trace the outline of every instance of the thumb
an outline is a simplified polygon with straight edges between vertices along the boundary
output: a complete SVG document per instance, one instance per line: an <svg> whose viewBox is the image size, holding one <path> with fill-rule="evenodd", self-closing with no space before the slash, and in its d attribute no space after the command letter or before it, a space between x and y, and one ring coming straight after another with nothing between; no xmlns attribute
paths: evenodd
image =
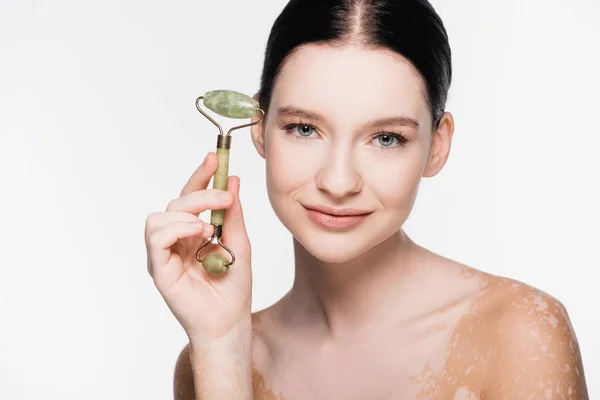
<svg viewBox="0 0 600 400"><path fill-rule="evenodd" d="M232 251L246 249L248 242L247 232L243 215L242 205L239 198L240 178L236 176L229 176L228 181L228 191L235 195L232 205L226 210L223 225L222 240L227 244L232 246Z"/></svg>

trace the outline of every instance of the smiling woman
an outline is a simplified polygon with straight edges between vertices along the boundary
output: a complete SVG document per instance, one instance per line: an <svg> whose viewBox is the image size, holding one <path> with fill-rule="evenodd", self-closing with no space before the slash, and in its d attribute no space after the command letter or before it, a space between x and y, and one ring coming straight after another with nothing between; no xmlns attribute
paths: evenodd
<svg viewBox="0 0 600 400"><path fill-rule="evenodd" d="M248 399L508 399L553 398L586 400L588 396L578 343L564 306L555 298L521 282L489 274L434 253L415 243L403 229L415 202L421 178L437 176L448 160L454 128L453 115L444 109L452 77L450 45L442 22L427 0L290 0L274 23L267 45L260 89L255 97L266 114L261 123L252 126L252 140L259 155L265 159L268 196L277 217L293 236L295 276L293 287L280 301L268 308L251 314L251 254L238 195L239 179L231 176L230 194L205 189L218 163L212 152L164 213L153 214L146 223L150 273L166 302L186 331L190 341L179 356L175 372L175 396L177 400ZM239 261L225 276L213 277L200 267L192 255L199 244L212 235L212 227L197 221L199 211L227 207L222 240L237 253Z"/></svg>

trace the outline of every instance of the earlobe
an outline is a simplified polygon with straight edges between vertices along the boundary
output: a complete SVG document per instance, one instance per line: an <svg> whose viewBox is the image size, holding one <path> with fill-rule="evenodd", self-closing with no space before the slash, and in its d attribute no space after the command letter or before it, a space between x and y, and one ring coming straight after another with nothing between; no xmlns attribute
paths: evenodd
<svg viewBox="0 0 600 400"><path fill-rule="evenodd" d="M449 156L454 129L454 122L452 114L448 112L445 112L442 117L435 133L433 134L431 148L429 158L422 175L424 177L432 177L438 174L446 163Z"/></svg>
<svg viewBox="0 0 600 400"><path fill-rule="evenodd" d="M251 126L251 135L253 143L257 151L262 158L265 158L264 133L264 129L265 119L259 123ZM260 99L257 93L252 97L257 101ZM260 116L252 118L252 122L256 122L260 117Z"/></svg>

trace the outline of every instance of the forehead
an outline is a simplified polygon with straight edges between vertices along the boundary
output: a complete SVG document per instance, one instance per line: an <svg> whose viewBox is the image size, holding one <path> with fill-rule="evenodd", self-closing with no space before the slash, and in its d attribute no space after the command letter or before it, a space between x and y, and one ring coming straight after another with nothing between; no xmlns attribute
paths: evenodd
<svg viewBox="0 0 600 400"><path fill-rule="evenodd" d="M400 55L389 50L369 49L352 45L338 47L310 44L299 47L285 62L273 90L271 103L273 107L288 106L296 106L317 112L334 121L347 120L361 120L379 117L406 115L423 122L429 117L427 104L424 99L424 87L420 76L414 66Z"/></svg>

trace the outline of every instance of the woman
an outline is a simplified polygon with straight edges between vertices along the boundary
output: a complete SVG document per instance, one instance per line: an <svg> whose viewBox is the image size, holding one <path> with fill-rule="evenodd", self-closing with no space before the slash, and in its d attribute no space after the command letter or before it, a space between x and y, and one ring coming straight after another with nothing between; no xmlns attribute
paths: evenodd
<svg viewBox="0 0 600 400"><path fill-rule="evenodd" d="M267 114L251 131L256 150L266 161L268 196L277 216L294 237L295 277L293 287L276 305L251 314L251 249L243 220L238 177L230 177L228 193L206 188L218 162L212 151L165 211L148 216L146 231L149 270L160 293L189 336L189 344L180 352L175 371L175 399L252 399L588 399L578 343L563 305L551 296L519 282L491 275L428 251L411 240L402 228L414 204L421 177L433 177L442 169L448 157L454 128L452 115L444 110L451 79L451 54L444 25L427 0L291 0L274 23L268 42L260 89L256 97ZM212 226L197 219L200 211L227 208L222 241L236 252L236 264L222 277L209 276L195 258L195 251L213 232Z"/></svg>

